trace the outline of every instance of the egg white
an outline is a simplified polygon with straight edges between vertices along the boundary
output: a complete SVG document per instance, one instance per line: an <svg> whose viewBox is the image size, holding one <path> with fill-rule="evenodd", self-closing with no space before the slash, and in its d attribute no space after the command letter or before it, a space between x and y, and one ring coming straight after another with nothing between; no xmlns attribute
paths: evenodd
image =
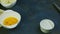
<svg viewBox="0 0 60 34"><path fill-rule="evenodd" d="M18 25L21 20L21 15L15 11L11 10L8 10L4 11L4 12L0 17L0 24L4 27L10 29L14 28ZM15 24L11 26L7 26L3 24L4 19L8 17L9 17L12 16L18 19L18 22Z"/></svg>

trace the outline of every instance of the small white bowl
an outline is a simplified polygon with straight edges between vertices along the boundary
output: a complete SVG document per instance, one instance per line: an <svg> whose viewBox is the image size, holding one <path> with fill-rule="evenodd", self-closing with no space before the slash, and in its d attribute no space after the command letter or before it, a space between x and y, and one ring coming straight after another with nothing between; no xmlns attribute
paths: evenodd
<svg viewBox="0 0 60 34"><path fill-rule="evenodd" d="M41 31L45 33L49 33L54 27L55 25L53 21L49 19L43 19L40 23L40 27Z"/></svg>
<svg viewBox="0 0 60 34"><path fill-rule="evenodd" d="M5 12L1 15L0 19L0 23L2 26L3 27L9 29L15 28L20 22L21 20L21 15L15 11L11 10L8 10L4 11ZM4 25L3 23L4 19L8 18L9 16L13 16L18 19L18 22L16 24L9 26Z"/></svg>
<svg viewBox="0 0 60 34"><path fill-rule="evenodd" d="M10 8L14 6L16 4L17 0L12 0L10 1L14 1L9 4L5 3L10 0L0 0L1 5L6 8Z"/></svg>

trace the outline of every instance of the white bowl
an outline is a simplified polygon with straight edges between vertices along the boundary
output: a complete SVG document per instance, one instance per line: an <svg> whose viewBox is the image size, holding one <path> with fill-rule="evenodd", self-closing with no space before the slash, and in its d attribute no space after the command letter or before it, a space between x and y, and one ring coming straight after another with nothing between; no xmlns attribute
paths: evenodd
<svg viewBox="0 0 60 34"><path fill-rule="evenodd" d="M5 28L11 29L14 28L20 23L21 19L21 15L15 11L11 10L7 10L1 15L0 20L0 24ZM9 26L4 25L3 22L5 18L10 17L8 16L13 16L18 19L18 22L16 24Z"/></svg>
<svg viewBox="0 0 60 34"><path fill-rule="evenodd" d="M5 1L7 0L1 0L0 2L2 6L6 8L10 8L14 6L16 4L17 0L12 0L10 1L14 1L9 4L7 4L5 3L9 0Z"/></svg>

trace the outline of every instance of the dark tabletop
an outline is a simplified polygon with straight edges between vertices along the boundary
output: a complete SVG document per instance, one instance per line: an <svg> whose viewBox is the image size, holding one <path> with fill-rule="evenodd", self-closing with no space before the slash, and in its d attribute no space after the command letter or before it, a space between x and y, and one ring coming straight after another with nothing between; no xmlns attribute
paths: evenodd
<svg viewBox="0 0 60 34"><path fill-rule="evenodd" d="M0 28L0 34L45 34L41 32L40 29L39 24L42 19L51 19L53 22L54 20L55 28L52 30L53 31L47 34L60 34L60 15L57 11L52 5L52 3L56 0L17 0L17 2L15 6L11 8L10 9L14 10L20 13L22 18L21 21L16 28L9 30L10 29ZM8 8L4 8L3 6L0 6L0 8L6 10Z"/></svg>

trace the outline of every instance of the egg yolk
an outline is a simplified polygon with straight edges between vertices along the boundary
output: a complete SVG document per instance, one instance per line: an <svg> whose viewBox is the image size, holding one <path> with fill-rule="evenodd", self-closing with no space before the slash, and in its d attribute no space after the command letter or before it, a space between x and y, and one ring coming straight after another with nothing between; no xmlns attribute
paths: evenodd
<svg viewBox="0 0 60 34"><path fill-rule="evenodd" d="M18 19L14 17L9 17L5 19L3 23L4 25L9 26L16 24L18 21Z"/></svg>

